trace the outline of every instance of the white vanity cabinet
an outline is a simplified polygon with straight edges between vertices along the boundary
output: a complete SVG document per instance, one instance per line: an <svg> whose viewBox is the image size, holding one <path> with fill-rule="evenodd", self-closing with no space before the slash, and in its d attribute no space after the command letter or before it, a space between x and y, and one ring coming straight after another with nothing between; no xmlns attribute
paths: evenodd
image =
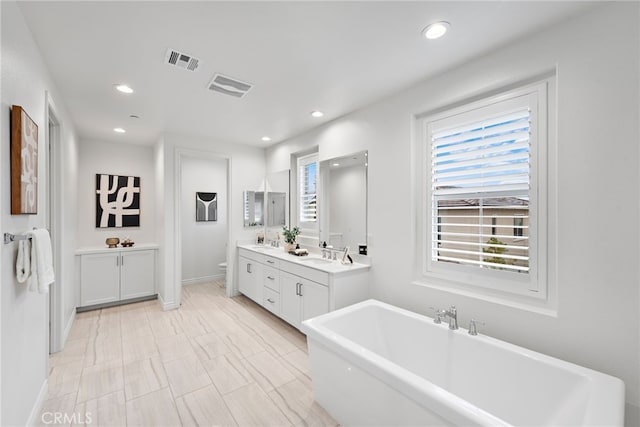
<svg viewBox="0 0 640 427"><path fill-rule="evenodd" d="M361 264L344 266L337 262L329 263L308 263L309 259L298 258L287 254L279 248L269 249L250 249L240 246L238 250L239 280L238 287L240 292L273 313L299 329L302 321L363 300L368 299L368 271L370 266ZM320 267L313 268L312 264Z"/></svg>
<svg viewBox="0 0 640 427"><path fill-rule="evenodd" d="M79 308L101 305L114 305L122 301L142 298L156 295L155 273L156 265L156 247L140 247L142 248L83 249L76 252L80 259L80 299Z"/></svg>
<svg viewBox="0 0 640 427"><path fill-rule="evenodd" d="M263 270L262 257L258 256L253 256L250 254L246 254L249 256L239 256L239 291L251 299L259 304L263 305Z"/></svg>
<svg viewBox="0 0 640 427"><path fill-rule="evenodd" d="M281 315L281 298L280 294L281 290L281 283L280 279L281 273L279 269L279 260L276 258L265 256L264 260L265 264L263 268L263 298L262 305L273 313L279 316Z"/></svg>
<svg viewBox="0 0 640 427"><path fill-rule="evenodd" d="M280 293L281 309L281 317L289 323L299 329L302 321L329 312L329 293L328 286L285 272L281 272L280 277L280 281L281 289Z"/></svg>

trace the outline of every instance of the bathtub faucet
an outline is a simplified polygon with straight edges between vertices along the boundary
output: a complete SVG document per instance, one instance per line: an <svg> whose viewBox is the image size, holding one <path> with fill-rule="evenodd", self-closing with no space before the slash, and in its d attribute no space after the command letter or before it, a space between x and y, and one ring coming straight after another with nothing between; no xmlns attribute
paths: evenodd
<svg viewBox="0 0 640 427"><path fill-rule="evenodd" d="M449 310L443 313L444 317L449 319L449 329L453 330L457 330L458 328L457 315L457 311L456 307L452 305L449 309Z"/></svg>

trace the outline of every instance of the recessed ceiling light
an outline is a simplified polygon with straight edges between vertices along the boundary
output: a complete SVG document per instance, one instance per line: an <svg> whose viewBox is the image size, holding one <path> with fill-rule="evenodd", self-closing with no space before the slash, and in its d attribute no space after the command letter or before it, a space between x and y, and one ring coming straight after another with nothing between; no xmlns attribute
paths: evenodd
<svg viewBox="0 0 640 427"><path fill-rule="evenodd" d="M337 167L341 165L338 163L333 163L332 165L333 167Z"/></svg>
<svg viewBox="0 0 640 427"><path fill-rule="evenodd" d="M422 35L428 39L437 39L443 36L447 31L450 27L449 23L445 21L441 21L430 24L422 30Z"/></svg>
<svg viewBox="0 0 640 427"><path fill-rule="evenodd" d="M123 84L117 84L119 85L115 85L115 89L121 92L126 94L130 94L133 93L133 89L127 85Z"/></svg>
<svg viewBox="0 0 640 427"><path fill-rule="evenodd" d="M125 129L119 127L112 129L115 131L113 132L120 133L124 133L126 132Z"/></svg>
<svg viewBox="0 0 640 427"><path fill-rule="evenodd" d="M267 136L263 136L261 139L262 141L267 142L271 141L271 138Z"/></svg>
<svg viewBox="0 0 640 427"><path fill-rule="evenodd" d="M317 110L313 111L312 110L311 115L312 117L319 118L323 116L325 114L320 111Z"/></svg>

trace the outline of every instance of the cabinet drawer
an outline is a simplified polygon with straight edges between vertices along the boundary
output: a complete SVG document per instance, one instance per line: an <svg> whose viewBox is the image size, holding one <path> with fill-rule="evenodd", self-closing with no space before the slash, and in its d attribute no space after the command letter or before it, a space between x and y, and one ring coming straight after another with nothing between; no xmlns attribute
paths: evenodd
<svg viewBox="0 0 640 427"><path fill-rule="evenodd" d="M265 287L263 291L264 292L263 297L264 298L263 302L263 306L270 311L276 315L280 315L280 294L272 289Z"/></svg>
<svg viewBox="0 0 640 427"><path fill-rule="evenodd" d="M281 269L286 271L290 273L318 283L328 287L329 281L329 273L316 269L299 265L299 264L283 261L281 263Z"/></svg>
<svg viewBox="0 0 640 427"><path fill-rule="evenodd" d="M280 260L277 258L270 256L265 256L264 261L265 265L269 266L277 269L280 268Z"/></svg>
<svg viewBox="0 0 640 427"><path fill-rule="evenodd" d="M271 289L276 292L280 293L280 270L273 267L267 266L265 264L264 269L263 278L263 282L264 286Z"/></svg>
<svg viewBox="0 0 640 427"><path fill-rule="evenodd" d="M239 256L244 257L259 263L264 263L264 258L266 257L262 254L249 250L242 248L238 248L238 252Z"/></svg>

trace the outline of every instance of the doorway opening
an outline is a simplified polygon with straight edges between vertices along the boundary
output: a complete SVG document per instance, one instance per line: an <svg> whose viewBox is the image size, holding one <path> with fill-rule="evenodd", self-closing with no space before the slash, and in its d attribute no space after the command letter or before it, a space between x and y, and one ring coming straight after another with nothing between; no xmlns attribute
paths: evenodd
<svg viewBox="0 0 640 427"><path fill-rule="evenodd" d="M231 222L229 201L230 197L230 159L217 154L200 151L181 150L176 153L178 158L176 200L179 206L176 210L176 276L178 280L176 292L176 298L178 302L182 300L182 287L194 284L211 282L221 286L227 282L228 273L226 269ZM225 294L230 295L231 288L228 284Z"/></svg>

